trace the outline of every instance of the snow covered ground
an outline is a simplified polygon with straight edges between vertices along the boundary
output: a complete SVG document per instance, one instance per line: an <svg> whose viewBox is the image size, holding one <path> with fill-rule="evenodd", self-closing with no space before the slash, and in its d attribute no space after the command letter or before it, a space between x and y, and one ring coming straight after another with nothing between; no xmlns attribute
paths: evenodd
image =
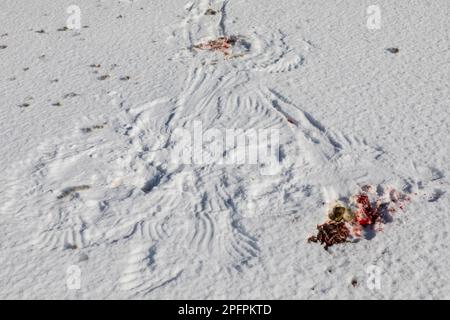
<svg viewBox="0 0 450 320"><path fill-rule="evenodd" d="M1 0L0 5L0 134L0 298L94 299L98 298L221 299L377 299L450 299L450 198L449 29L449 2L445 0L354 1L194 0L151 1L141 0ZM412 200L379 233L362 236L359 242L336 245L327 250L306 240L326 218L327 204L356 193L365 185L371 185L380 193L392 187L408 195ZM271 139L259 139L256 148L241 148L223 141L232 129L263 136L268 133ZM233 37L229 54L193 48L219 37ZM260 156L261 144L271 151Z"/></svg>

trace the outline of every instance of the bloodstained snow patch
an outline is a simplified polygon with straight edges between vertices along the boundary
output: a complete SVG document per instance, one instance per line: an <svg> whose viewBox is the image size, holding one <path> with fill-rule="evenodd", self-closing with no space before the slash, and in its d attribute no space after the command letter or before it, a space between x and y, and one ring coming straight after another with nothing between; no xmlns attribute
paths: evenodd
<svg viewBox="0 0 450 320"><path fill-rule="evenodd" d="M387 188L378 192L371 186L366 185L356 194L335 204L328 213L328 218L324 223L317 226L318 234L308 238L308 242L318 242L323 245L326 250L330 247L336 244L348 242L361 238L361 233L370 229L376 232L382 231L382 225L388 222L392 219L392 214L399 210L404 210L405 206L410 200L409 196L392 188Z"/></svg>
<svg viewBox="0 0 450 320"><path fill-rule="evenodd" d="M230 54L231 47L236 43L237 39L235 37L223 36L225 37L220 37L214 40L206 41L208 42L198 44L193 46L196 49L212 51L217 51L222 52L225 56L229 56Z"/></svg>

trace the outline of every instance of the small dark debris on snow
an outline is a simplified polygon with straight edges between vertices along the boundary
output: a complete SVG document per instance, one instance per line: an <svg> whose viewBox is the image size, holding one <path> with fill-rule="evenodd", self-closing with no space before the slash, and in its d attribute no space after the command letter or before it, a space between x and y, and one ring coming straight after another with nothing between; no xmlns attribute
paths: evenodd
<svg viewBox="0 0 450 320"><path fill-rule="evenodd" d="M7 37L8 35L8 33L5 33L0 36L1 37Z"/></svg>
<svg viewBox="0 0 450 320"><path fill-rule="evenodd" d="M120 80L125 81L129 80L131 78L128 76L123 76L119 78Z"/></svg>
<svg viewBox="0 0 450 320"><path fill-rule="evenodd" d="M7 47L7 45L0 45L0 49L6 49Z"/></svg>
<svg viewBox="0 0 450 320"><path fill-rule="evenodd" d="M27 103L21 103L23 104L19 105L19 107L24 108L28 107L31 105Z"/></svg>
<svg viewBox="0 0 450 320"><path fill-rule="evenodd" d="M117 16L116 19L119 19L124 17L121 15Z"/></svg>
<svg viewBox="0 0 450 320"><path fill-rule="evenodd" d="M395 47L390 47L392 48L387 48L386 51L390 52L388 53L397 54L399 51L399 49Z"/></svg>
<svg viewBox="0 0 450 320"><path fill-rule="evenodd" d="M296 125L296 121L293 119L289 117L286 117L286 120L290 123L294 125Z"/></svg>
<svg viewBox="0 0 450 320"><path fill-rule="evenodd" d="M353 278L351 281L351 285L354 287L355 287L359 284L358 283L357 279Z"/></svg>
<svg viewBox="0 0 450 320"><path fill-rule="evenodd" d="M45 33L45 30L42 29L40 30L35 31L36 33L43 34Z"/></svg>
<svg viewBox="0 0 450 320"><path fill-rule="evenodd" d="M59 79L54 79L50 80L51 83L55 83L59 82Z"/></svg>
<svg viewBox="0 0 450 320"><path fill-rule="evenodd" d="M65 26L61 28L59 28L56 30L61 32L62 31L66 31L70 29L66 26Z"/></svg>
<svg viewBox="0 0 450 320"><path fill-rule="evenodd" d="M76 186L67 188L63 190L61 194L57 196L57 199L62 199L79 191L87 190L90 189L90 186L86 185L79 185L81 186Z"/></svg>
<svg viewBox="0 0 450 320"><path fill-rule="evenodd" d="M24 69L23 67L23 71L28 71L29 69L29 67L25 67Z"/></svg>
<svg viewBox="0 0 450 320"><path fill-rule="evenodd" d="M102 66L99 64L92 64L90 65L89 66L89 67L94 68L99 68Z"/></svg>
<svg viewBox="0 0 450 320"><path fill-rule="evenodd" d="M59 102L54 102L56 103L52 103L52 106L61 106L61 103Z"/></svg>
<svg viewBox="0 0 450 320"><path fill-rule="evenodd" d="M216 15L217 13L218 12L214 10L210 8L211 9L208 9L206 10L205 15Z"/></svg>
<svg viewBox="0 0 450 320"><path fill-rule="evenodd" d="M72 92L65 94L63 97L64 99L71 98L78 96L78 94L74 92Z"/></svg>
<svg viewBox="0 0 450 320"><path fill-rule="evenodd" d="M75 244L65 244L64 248L67 249L74 250L78 249L78 246Z"/></svg>
<svg viewBox="0 0 450 320"><path fill-rule="evenodd" d="M103 76L100 76L96 79L103 81L101 80L105 80L109 78L111 76L107 75L101 75Z"/></svg>
<svg viewBox="0 0 450 320"><path fill-rule="evenodd" d="M89 127L81 128L81 131L84 133L89 133L95 130L103 129L106 123L100 125L96 125Z"/></svg>

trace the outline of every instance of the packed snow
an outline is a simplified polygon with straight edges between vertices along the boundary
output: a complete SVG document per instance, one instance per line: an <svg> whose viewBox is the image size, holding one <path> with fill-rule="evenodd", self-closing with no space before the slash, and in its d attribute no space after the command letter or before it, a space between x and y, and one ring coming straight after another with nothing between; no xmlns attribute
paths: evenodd
<svg viewBox="0 0 450 320"><path fill-rule="evenodd" d="M0 299L450 299L450 200L450 192L449 5L448 0L359 0L277 1L269 0L75 0L1 0L0 7L1 114L0 175ZM352 197L365 189L375 198L394 205L376 231L363 225L346 242L346 235L328 249L311 241L334 203L350 207Z"/></svg>

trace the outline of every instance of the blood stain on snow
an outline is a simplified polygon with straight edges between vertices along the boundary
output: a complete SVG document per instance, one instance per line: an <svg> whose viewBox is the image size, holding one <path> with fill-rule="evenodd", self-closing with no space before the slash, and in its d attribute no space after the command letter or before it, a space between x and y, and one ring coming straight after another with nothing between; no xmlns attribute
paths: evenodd
<svg viewBox="0 0 450 320"><path fill-rule="evenodd" d="M383 225L391 220L391 215L399 210L404 211L407 203L411 200L409 196L394 189L387 187L381 195L375 192L373 186L364 185L358 193L346 199L347 207L338 201L328 213L328 220L317 226L318 232L316 236L312 236L308 238L308 242L317 242L324 245L325 250L336 244L351 242L352 238L355 239L361 238L362 232L371 227L374 232L383 231ZM342 219L343 213L346 213L346 219ZM343 212L337 216L336 212Z"/></svg>

